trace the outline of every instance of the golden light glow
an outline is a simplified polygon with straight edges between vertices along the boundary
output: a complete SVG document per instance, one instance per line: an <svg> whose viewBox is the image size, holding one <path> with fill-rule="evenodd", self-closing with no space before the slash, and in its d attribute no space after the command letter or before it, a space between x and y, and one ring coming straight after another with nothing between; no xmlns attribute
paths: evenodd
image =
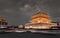
<svg viewBox="0 0 60 38"><path fill-rule="evenodd" d="M31 23L26 24L25 27L27 29L31 29L29 28L36 29L51 29L49 28L53 26L57 26L57 24L55 23L51 23L51 20L49 19L49 15L43 12L39 12L37 13L32 15L30 22Z"/></svg>
<svg viewBox="0 0 60 38"><path fill-rule="evenodd" d="M32 19L39 18L40 17L49 19L49 18L48 14L47 14L43 12L39 12L37 13L32 15Z"/></svg>
<svg viewBox="0 0 60 38"><path fill-rule="evenodd" d="M6 21L6 19L1 17L0 16L0 20L1 22Z"/></svg>
<svg viewBox="0 0 60 38"><path fill-rule="evenodd" d="M34 19L29 22L34 23L39 22L37 23L42 22L47 23L51 22L51 20L43 18L38 18Z"/></svg>
<svg viewBox="0 0 60 38"><path fill-rule="evenodd" d="M49 15L43 12L39 12L39 13L32 15L31 21L29 22L33 23L40 22L50 23L52 21L49 19Z"/></svg>

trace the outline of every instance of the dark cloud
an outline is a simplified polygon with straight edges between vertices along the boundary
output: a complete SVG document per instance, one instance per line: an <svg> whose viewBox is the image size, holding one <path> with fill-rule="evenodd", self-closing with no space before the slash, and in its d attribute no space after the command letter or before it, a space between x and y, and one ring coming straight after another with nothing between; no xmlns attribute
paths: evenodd
<svg viewBox="0 0 60 38"><path fill-rule="evenodd" d="M50 15L52 20L56 21L60 20L60 0L0 0L0 16L7 18L7 19L9 23L9 24L13 25L24 24L28 22L29 22L30 19L32 14L37 13L39 11L43 11L49 14Z"/></svg>

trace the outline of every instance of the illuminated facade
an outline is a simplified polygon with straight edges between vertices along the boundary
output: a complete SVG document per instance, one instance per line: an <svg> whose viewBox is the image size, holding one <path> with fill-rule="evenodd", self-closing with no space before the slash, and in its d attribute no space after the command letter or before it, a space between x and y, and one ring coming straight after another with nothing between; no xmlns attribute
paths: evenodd
<svg viewBox="0 0 60 38"><path fill-rule="evenodd" d="M31 21L29 22L34 23L38 23L36 22L40 23L38 22L50 23L51 21L49 18L48 14L47 14L43 12L39 12L33 15L32 16Z"/></svg>
<svg viewBox="0 0 60 38"><path fill-rule="evenodd" d="M1 17L0 18L0 22L2 22L6 21L6 19Z"/></svg>
<svg viewBox="0 0 60 38"><path fill-rule="evenodd" d="M29 23L25 25L25 29L48 29L53 26L57 26L57 24L55 23Z"/></svg>
<svg viewBox="0 0 60 38"><path fill-rule="evenodd" d="M3 25L7 25L8 24L5 18L1 17L0 18L0 26Z"/></svg>
<svg viewBox="0 0 60 38"><path fill-rule="evenodd" d="M27 29L31 29L29 28L36 29L48 29L52 27L53 26L57 26L57 24L55 23L51 23L51 20L49 19L49 15L43 12L39 12L37 13L32 15L32 17L30 21L30 23L26 24L25 27Z"/></svg>

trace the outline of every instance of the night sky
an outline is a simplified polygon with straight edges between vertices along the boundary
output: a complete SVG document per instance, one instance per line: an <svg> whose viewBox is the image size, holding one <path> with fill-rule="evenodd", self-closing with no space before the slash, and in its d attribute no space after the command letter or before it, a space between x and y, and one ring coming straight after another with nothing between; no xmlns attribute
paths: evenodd
<svg viewBox="0 0 60 38"><path fill-rule="evenodd" d="M7 18L7 20L10 25L16 25L28 23L31 17L31 15L40 11L42 11L48 13L50 15L50 19L52 19L54 21L59 21L60 19L60 0L0 0L0 16L3 17Z"/></svg>

